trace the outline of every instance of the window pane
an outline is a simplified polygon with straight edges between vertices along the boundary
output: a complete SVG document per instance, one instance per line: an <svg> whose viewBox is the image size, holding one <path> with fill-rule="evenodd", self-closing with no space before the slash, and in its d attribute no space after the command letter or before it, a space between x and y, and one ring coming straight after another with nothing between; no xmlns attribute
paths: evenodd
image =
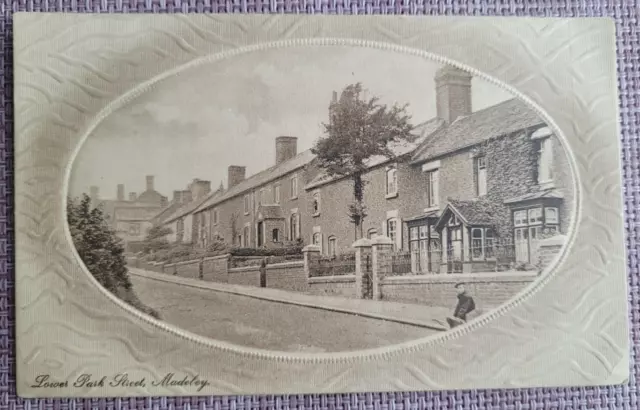
<svg viewBox="0 0 640 410"><path fill-rule="evenodd" d="M418 229L417 227L414 227L410 228L410 238L411 240L415 240L419 238Z"/></svg>
<svg viewBox="0 0 640 410"><path fill-rule="evenodd" d="M482 238L482 228L473 228L472 231L472 237L475 238Z"/></svg>
<svg viewBox="0 0 640 410"><path fill-rule="evenodd" d="M558 212L557 208L545 208L545 222L549 224L554 224L558 223Z"/></svg>
<svg viewBox="0 0 640 410"><path fill-rule="evenodd" d="M421 239L428 238L428 226L424 225L419 227L420 235L420 237Z"/></svg>
<svg viewBox="0 0 640 410"><path fill-rule="evenodd" d="M542 209L540 208L533 208L528 211L528 218L529 224L541 224L542 222Z"/></svg>
<svg viewBox="0 0 640 410"><path fill-rule="evenodd" d="M486 195L487 191L486 168L485 170L484 168L479 170L478 175L478 195L481 196Z"/></svg>

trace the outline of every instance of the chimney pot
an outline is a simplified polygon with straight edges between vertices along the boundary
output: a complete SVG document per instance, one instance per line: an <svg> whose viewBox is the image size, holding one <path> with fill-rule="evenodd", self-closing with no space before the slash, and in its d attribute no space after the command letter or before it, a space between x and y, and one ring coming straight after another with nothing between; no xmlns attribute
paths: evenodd
<svg viewBox="0 0 640 410"><path fill-rule="evenodd" d="M125 191L125 189L124 184L118 184L117 187L117 200L120 201L124 201Z"/></svg>
<svg viewBox="0 0 640 410"><path fill-rule="evenodd" d="M438 70L435 76L436 90L436 94L437 116L443 120L448 124L450 124L460 117L470 115L472 111L471 100L471 82L472 76L465 71L452 66L444 66Z"/></svg>
<svg viewBox="0 0 640 410"><path fill-rule="evenodd" d="M244 180L246 176L246 168L247 167L243 166L232 165L228 167L228 189L230 189Z"/></svg>
<svg viewBox="0 0 640 410"><path fill-rule="evenodd" d="M130 192L129 195L129 201L133 201L132 202L137 200L137 194L134 192Z"/></svg>
<svg viewBox="0 0 640 410"><path fill-rule="evenodd" d="M296 156L297 154L297 137L285 136L280 136L276 138L276 166Z"/></svg>

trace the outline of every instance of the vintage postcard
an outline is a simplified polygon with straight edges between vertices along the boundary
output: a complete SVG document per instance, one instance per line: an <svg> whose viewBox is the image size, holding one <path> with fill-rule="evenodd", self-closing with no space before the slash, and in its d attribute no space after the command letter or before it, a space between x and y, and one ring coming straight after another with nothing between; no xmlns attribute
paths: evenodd
<svg viewBox="0 0 640 410"><path fill-rule="evenodd" d="M15 15L15 81L17 388L22 397L324 393L615 384L629 377L627 303L613 23L606 19L554 19L359 17L346 17L203 15L128 16L40 14Z"/></svg>

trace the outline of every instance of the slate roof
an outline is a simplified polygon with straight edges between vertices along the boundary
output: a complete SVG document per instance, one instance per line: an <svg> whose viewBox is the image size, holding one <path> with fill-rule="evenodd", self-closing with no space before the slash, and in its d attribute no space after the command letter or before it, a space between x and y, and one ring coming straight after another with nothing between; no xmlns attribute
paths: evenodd
<svg viewBox="0 0 640 410"><path fill-rule="evenodd" d="M154 190L148 190L143 192L138 196L136 200L137 202L154 203L158 203L164 200L165 202L168 198L164 196L158 192Z"/></svg>
<svg viewBox="0 0 640 410"><path fill-rule="evenodd" d="M276 204L270 205L266 205L262 204L264 205L260 205L258 212L262 217L262 219L284 219L284 214L281 206Z"/></svg>
<svg viewBox="0 0 640 410"><path fill-rule="evenodd" d="M473 146L485 141L531 127L544 124L543 120L525 103L518 99L511 99L475 112L467 116L458 119L448 126L438 129L414 154L411 162L415 164L427 161L461 149Z"/></svg>
<svg viewBox="0 0 640 410"><path fill-rule="evenodd" d="M490 204L484 201L466 201L450 199L448 204L443 211L441 216L435 226L442 227L446 221L446 216L450 210L462 220L462 222L468 225L492 225L493 223L491 217Z"/></svg>
<svg viewBox="0 0 640 410"><path fill-rule="evenodd" d="M164 208L153 218L155 222L156 223L160 223L164 222L167 218L172 216L183 204L179 202L171 202L169 205Z"/></svg>
<svg viewBox="0 0 640 410"><path fill-rule="evenodd" d="M193 213L204 203L209 200L220 197L222 195L222 191L219 189L211 192L202 198L197 199L189 202L181 206L172 214L168 217L163 220L162 223L169 223L174 221L179 218L188 214Z"/></svg>
<svg viewBox="0 0 640 410"><path fill-rule="evenodd" d="M414 127L413 133L417 137L412 141L403 141L389 144L392 151L396 157L400 157L410 153L430 138L429 137L444 126L444 121L438 118L433 118ZM331 177L325 173L321 172L305 186L305 189L311 189L325 184L334 180L342 178L338 176ZM368 159L366 163L367 167L371 168L393 160L383 156L375 156Z"/></svg>
<svg viewBox="0 0 640 410"><path fill-rule="evenodd" d="M547 190L539 191L532 193L526 194L518 197L507 199L509 200L504 201L505 204L509 204L539 199L563 199L564 197L562 193L554 189L549 189Z"/></svg>
<svg viewBox="0 0 640 410"><path fill-rule="evenodd" d="M103 213L113 222L116 217L116 213L123 209L149 209L156 213L160 212L162 209L159 205L126 201L112 200L107 199L103 200L99 200L97 205L102 207ZM145 219L152 219L149 217Z"/></svg>
<svg viewBox="0 0 640 410"><path fill-rule="evenodd" d="M256 187L258 187L289 173L303 167L311 162L315 157L310 150L306 150L292 158L278 165L273 166L251 176L228 190L221 196L209 199L200 205L196 211L197 212L207 209Z"/></svg>

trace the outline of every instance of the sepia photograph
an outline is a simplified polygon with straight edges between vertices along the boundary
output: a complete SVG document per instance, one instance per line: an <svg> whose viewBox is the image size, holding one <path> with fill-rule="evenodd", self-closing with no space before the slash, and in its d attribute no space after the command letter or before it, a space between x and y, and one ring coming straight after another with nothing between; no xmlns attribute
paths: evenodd
<svg viewBox="0 0 640 410"><path fill-rule="evenodd" d="M160 82L103 120L85 141L73 165L67 201L67 221L74 246L87 269L104 288L146 315L197 335L246 347L287 352L342 352L389 346L446 332L475 320L512 300L552 267L566 244L573 217L574 197L571 169L563 143L533 107L507 89L471 71L423 57L368 48L307 46L266 49L191 68Z"/></svg>

